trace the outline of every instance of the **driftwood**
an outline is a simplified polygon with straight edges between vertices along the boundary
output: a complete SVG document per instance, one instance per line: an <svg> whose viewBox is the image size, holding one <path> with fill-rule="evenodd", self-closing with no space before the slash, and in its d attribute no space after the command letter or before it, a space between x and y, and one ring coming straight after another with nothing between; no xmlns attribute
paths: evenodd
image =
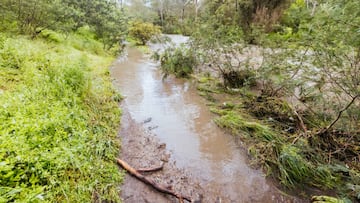
<svg viewBox="0 0 360 203"><path fill-rule="evenodd" d="M186 201L192 202L191 198L189 197L187 197L177 193L174 191L158 184L154 181L148 178L143 175L137 170L132 167L124 161L120 159L117 159L117 163L128 172L139 180L151 186L158 191L163 193L171 195L177 198L177 200L178 198L180 203L183 203L183 200L188 200ZM162 169L157 169L160 170Z"/></svg>
<svg viewBox="0 0 360 203"><path fill-rule="evenodd" d="M161 166L153 168L142 168L135 170L140 173L153 172L159 171L163 169L164 163L164 161Z"/></svg>

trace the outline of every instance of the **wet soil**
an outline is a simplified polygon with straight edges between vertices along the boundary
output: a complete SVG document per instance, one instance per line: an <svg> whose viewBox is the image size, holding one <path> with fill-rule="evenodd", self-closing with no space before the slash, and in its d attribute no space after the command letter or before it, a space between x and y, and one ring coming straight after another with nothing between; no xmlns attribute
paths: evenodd
<svg viewBox="0 0 360 203"><path fill-rule="evenodd" d="M166 144L161 142L155 135L141 124L132 119L125 106L123 106L122 127L120 133L122 141L122 151L120 157L127 162L134 168L153 168L162 165L164 162L164 168L160 171L144 174L162 185L171 187L174 191L186 196L188 196L195 200L201 200L201 194L205 194L205 191L200 187L199 182L189 173L184 170L177 167L175 162L171 157L171 153L166 148ZM127 203L156 202L178 202L177 198L162 194L128 174L127 174L122 188L121 195L123 202Z"/></svg>

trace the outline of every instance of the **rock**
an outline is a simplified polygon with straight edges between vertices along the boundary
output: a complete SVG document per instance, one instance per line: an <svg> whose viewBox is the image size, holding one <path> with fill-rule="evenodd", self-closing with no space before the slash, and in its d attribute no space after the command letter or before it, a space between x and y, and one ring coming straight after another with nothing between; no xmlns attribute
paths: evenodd
<svg viewBox="0 0 360 203"><path fill-rule="evenodd" d="M163 155L160 160L164 162L169 162L170 155L168 153L167 155Z"/></svg>
<svg viewBox="0 0 360 203"><path fill-rule="evenodd" d="M158 128L160 126L152 126L148 127L148 130L152 130Z"/></svg>
<svg viewBox="0 0 360 203"><path fill-rule="evenodd" d="M150 117L143 121L144 124L148 123L152 121L152 118Z"/></svg>
<svg viewBox="0 0 360 203"><path fill-rule="evenodd" d="M161 143L158 147L158 149L165 149L166 147L166 143Z"/></svg>

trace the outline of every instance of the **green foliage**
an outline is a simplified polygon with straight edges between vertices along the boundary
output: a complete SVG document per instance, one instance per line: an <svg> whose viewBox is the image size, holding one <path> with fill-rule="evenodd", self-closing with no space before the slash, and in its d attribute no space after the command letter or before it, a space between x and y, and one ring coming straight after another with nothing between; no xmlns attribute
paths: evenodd
<svg viewBox="0 0 360 203"><path fill-rule="evenodd" d="M156 36L160 34L161 32L160 27L156 26L151 23L143 22L139 21L136 21L132 22L130 27L129 30L129 35L135 39L138 46L139 45L145 45L151 38Z"/></svg>
<svg viewBox="0 0 360 203"><path fill-rule="evenodd" d="M284 185L290 188L309 186L324 189L335 189L338 195L345 195L359 201L359 181L358 176L360 169L358 162L359 146L359 117L360 45L359 41L360 9L360 1L354 0L307 1L303 0L287 1L229 0L231 1L205 1L201 16L201 22L193 36L192 48L197 50L199 58L204 65L201 69L211 72L214 77L225 86L230 88L221 89L210 80L204 80L198 87L202 95L211 101L213 107L222 95L215 95L222 91L231 98L233 103L242 103L226 109L222 104L210 110L220 115L216 120L218 125L243 138L249 146L249 153ZM253 86L248 87L242 82L250 78ZM273 135L265 140L264 135ZM264 126L252 125L254 123Z"/></svg>
<svg viewBox="0 0 360 203"><path fill-rule="evenodd" d="M311 198L312 202L313 203L351 203L352 201L348 199L342 199L328 196L322 195L324 196L314 196Z"/></svg>
<svg viewBox="0 0 360 203"><path fill-rule="evenodd" d="M85 27L80 27L75 33L75 34L68 36L67 43L77 49L77 50L90 52L95 54L104 55L105 53L104 48L103 50L104 45L100 42L96 40L96 35L91 29L89 26L83 26ZM118 53L114 53L112 54L116 54Z"/></svg>
<svg viewBox="0 0 360 203"><path fill-rule="evenodd" d="M120 114L117 103L112 99L114 92L111 88L111 83L106 72L106 68L113 59L106 56L96 56L86 51L79 51L61 41L49 43L42 40L31 41L19 36L15 38L2 38L0 52L0 182L0 202L89 202L94 200L120 202L118 187L122 177L113 161L118 152L119 144L116 137ZM58 34L50 32L50 36Z"/></svg>
<svg viewBox="0 0 360 203"><path fill-rule="evenodd" d="M94 0L90 3L86 0L77 1L71 0L33 0L21 1L3 0L0 5L0 12L2 16L0 19L0 29L7 32L11 31L23 34L28 34L34 37L41 34L41 37L57 41L61 38L55 36L50 30L67 33L71 32L87 25L93 30L97 38L102 42L107 50L119 45L125 34L127 26L127 20L124 14L117 5L116 1Z"/></svg>
<svg viewBox="0 0 360 203"><path fill-rule="evenodd" d="M50 42L60 42L64 41L64 39L60 34L56 32L51 30L45 29L40 32L39 37L44 38L46 40Z"/></svg>
<svg viewBox="0 0 360 203"><path fill-rule="evenodd" d="M212 25L212 31L217 32L224 31L224 35L219 35L218 39L226 38L230 35L225 34L227 30L242 30L238 32L246 43L255 44L259 43L257 29L268 32L272 31L274 26L279 22L284 10L288 5L288 0L265 1L259 0L230 0L228 1L205 1L204 10L201 15L202 25ZM208 30L200 31L202 34L207 35Z"/></svg>
<svg viewBox="0 0 360 203"><path fill-rule="evenodd" d="M222 116L216 119L215 120L215 121L220 127L230 129L233 134L240 135L243 133L247 133L251 137L255 136L261 139L262 140L272 141L276 139L278 139L272 131L267 126L263 125L260 124L256 122L248 121L245 119L239 114L234 113L233 111L228 111L230 112L227 112Z"/></svg>
<svg viewBox="0 0 360 203"><path fill-rule="evenodd" d="M297 129L298 121L292 109L287 102L278 98L270 97L258 96L245 87L237 91L232 91L225 95L222 93L220 88L216 86L216 80L207 78L201 80L199 87L203 94L209 101L214 102L210 110L219 116L215 120L217 125L228 130L234 135L240 136L245 143L249 146L249 154L254 157L257 164L261 164L266 170L268 174L276 178L285 186L289 188L301 188L309 186L325 189L337 189L340 194L346 193L355 196L359 193L355 192L359 181L356 177L358 173L352 174L350 168L340 161L333 158L331 163L328 162L328 153L321 149L321 138L311 141L311 139L303 138L296 132L288 132L287 128ZM218 99L220 95L222 98L222 103L218 103ZM337 140L331 141L328 139L331 143L339 141ZM346 186L350 182L352 183L350 187ZM349 143L352 147L353 140ZM299 140L293 142L294 138ZM225 103L223 98L227 98Z"/></svg>
<svg viewBox="0 0 360 203"><path fill-rule="evenodd" d="M284 15L281 20L281 24L284 26L291 28L294 32L298 32L300 28L300 25L304 23L308 23L311 19L310 12L306 7L306 4L304 0L295 0L285 12Z"/></svg>
<svg viewBox="0 0 360 203"><path fill-rule="evenodd" d="M160 26L163 33L170 34L178 34L189 35L195 30L196 26L194 26L197 17L197 13L199 8L199 2L182 0L151 0L147 1L139 0L132 0L130 5L124 4L123 6L128 12L132 19L139 20L143 22L149 22L154 24Z"/></svg>
<svg viewBox="0 0 360 203"><path fill-rule="evenodd" d="M244 118L247 114L238 109L242 106L235 105L229 109L222 106L222 110L213 107L212 111L220 116L214 120L221 127L229 130L232 134L240 136L247 142L251 144L255 149L254 150L251 146L248 151L268 168L276 176L283 185L291 188L298 187L305 184L322 188L333 188L340 184L341 175L334 165L324 165L312 162L311 155L307 157L309 145L305 143L297 145L294 145L286 142L287 138L282 132L279 132L274 129L255 120L251 121L252 117L248 116Z"/></svg>
<svg viewBox="0 0 360 203"><path fill-rule="evenodd" d="M171 74L173 74L177 77L189 77L193 72L197 64L196 56L194 51L184 46L179 46L181 47L175 48L171 47L166 49L159 57L159 59L161 63L161 71L163 72L164 76L165 77L166 77Z"/></svg>

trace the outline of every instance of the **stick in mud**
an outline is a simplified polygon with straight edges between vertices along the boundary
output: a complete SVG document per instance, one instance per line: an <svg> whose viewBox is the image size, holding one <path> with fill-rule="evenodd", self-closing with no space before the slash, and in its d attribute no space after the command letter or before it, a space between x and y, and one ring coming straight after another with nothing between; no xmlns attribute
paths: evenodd
<svg viewBox="0 0 360 203"><path fill-rule="evenodd" d="M162 170L164 166L164 162L162 162L161 166L153 168L142 168L135 170L140 173L145 173L154 172Z"/></svg>
<svg viewBox="0 0 360 203"><path fill-rule="evenodd" d="M192 202L191 198L189 197L184 196L175 192L175 191L168 189L165 187L157 184L157 183L141 174L135 169L129 165L129 164L124 161L120 159L117 159L117 163L128 172L139 180L151 186L158 191L163 193L171 195L179 199L179 202L182 203L184 199L185 200Z"/></svg>

